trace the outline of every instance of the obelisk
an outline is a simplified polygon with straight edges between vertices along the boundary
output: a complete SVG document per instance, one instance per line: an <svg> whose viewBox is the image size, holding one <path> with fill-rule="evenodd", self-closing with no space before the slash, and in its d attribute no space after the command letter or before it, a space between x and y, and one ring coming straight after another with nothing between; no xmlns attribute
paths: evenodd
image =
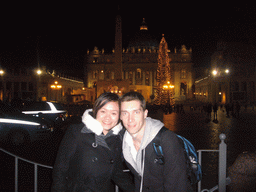
<svg viewBox="0 0 256 192"><path fill-rule="evenodd" d="M122 79L122 23L121 16L118 14L116 17L116 21L115 38L115 68L114 79L118 81L121 81Z"/></svg>

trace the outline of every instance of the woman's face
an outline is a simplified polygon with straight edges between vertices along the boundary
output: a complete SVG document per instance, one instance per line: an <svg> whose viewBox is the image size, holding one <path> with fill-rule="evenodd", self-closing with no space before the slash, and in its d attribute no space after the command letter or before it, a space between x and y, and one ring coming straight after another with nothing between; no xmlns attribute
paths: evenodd
<svg viewBox="0 0 256 192"><path fill-rule="evenodd" d="M111 101L106 104L100 109L98 111L96 115L96 120L100 122L103 128L103 134L106 135L113 127L117 125L119 118L119 107L118 102L115 102Z"/></svg>

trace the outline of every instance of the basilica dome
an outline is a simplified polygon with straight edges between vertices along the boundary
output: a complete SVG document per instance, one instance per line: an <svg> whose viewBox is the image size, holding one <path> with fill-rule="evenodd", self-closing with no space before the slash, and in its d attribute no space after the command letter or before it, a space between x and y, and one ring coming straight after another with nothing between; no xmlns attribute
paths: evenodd
<svg viewBox="0 0 256 192"><path fill-rule="evenodd" d="M151 49L158 48L160 41L158 41L153 35L152 36L148 30L148 27L146 23L145 24L145 20L143 17L143 21L140 27L140 31L139 31L133 36L131 38L128 45L128 48L143 49Z"/></svg>

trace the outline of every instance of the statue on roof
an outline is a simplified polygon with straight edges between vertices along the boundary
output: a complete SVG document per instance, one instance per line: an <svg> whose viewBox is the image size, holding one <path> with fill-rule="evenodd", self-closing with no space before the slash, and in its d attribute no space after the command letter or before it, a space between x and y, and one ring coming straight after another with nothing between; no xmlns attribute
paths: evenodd
<svg viewBox="0 0 256 192"><path fill-rule="evenodd" d="M145 18L143 18L142 25L141 23L140 30L148 30L148 27L145 21Z"/></svg>

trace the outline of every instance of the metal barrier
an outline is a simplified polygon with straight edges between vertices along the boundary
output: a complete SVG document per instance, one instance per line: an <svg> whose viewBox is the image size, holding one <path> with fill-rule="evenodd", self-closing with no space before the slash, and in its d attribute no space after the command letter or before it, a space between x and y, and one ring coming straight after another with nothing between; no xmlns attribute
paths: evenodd
<svg viewBox="0 0 256 192"><path fill-rule="evenodd" d="M226 185L230 183L230 179L226 177L226 172L227 152L227 147L224 141L226 137L226 135L224 134L220 134L219 139L220 137L221 142L219 145L219 150L197 150L198 154L199 164L202 165L202 152L219 152L219 174L218 185L214 187L211 189L205 189L201 190L201 182L202 181L198 182L198 192L212 192L218 189L220 190L218 191L225 192L226 190ZM38 183L38 166L44 167L46 168L53 169L53 167L37 163L17 156L1 148L0 149L0 150L11 156L15 157L15 192L18 192L18 160L21 160L30 163L34 165L34 191L36 192L39 190L37 189ZM115 191L118 192L119 190L117 186L115 186ZM125 172L129 170L124 170Z"/></svg>
<svg viewBox="0 0 256 192"><path fill-rule="evenodd" d="M1 148L0 149L0 150L11 156L13 156L15 159L15 192L18 192L18 160L22 160L22 161L30 163L34 165L34 192L37 192L38 189L37 188L38 184L37 186L38 180L38 166L39 166L51 169L54 167L50 166L49 166L37 163L23 158L17 156Z"/></svg>
<svg viewBox="0 0 256 192"><path fill-rule="evenodd" d="M221 141L219 145L219 150L199 150L197 151L198 153L199 164L202 165L202 152L219 152L219 162L218 181L218 185L214 187L211 189L205 189L201 190L201 181L198 182L198 192L212 192L218 189L222 192L226 192L226 185L230 183L231 182L229 178L226 178L226 173L227 155L227 147L224 141L226 139L226 135L222 133L222 134L219 135L219 137Z"/></svg>
<svg viewBox="0 0 256 192"><path fill-rule="evenodd" d="M30 163L34 165L34 192L37 192L38 190L38 166L45 167L43 168L53 169L53 167L51 166L49 166L37 163L20 157L15 155L16 154L13 154L1 148L0 147L0 151L2 151L7 154L15 158L15 192L18 192L18 160L22 160L22 161ZM115 192L119 192L119 189L117 185L115 185ZM123 172L129 172L129 170L123 170Z"/></svg>

